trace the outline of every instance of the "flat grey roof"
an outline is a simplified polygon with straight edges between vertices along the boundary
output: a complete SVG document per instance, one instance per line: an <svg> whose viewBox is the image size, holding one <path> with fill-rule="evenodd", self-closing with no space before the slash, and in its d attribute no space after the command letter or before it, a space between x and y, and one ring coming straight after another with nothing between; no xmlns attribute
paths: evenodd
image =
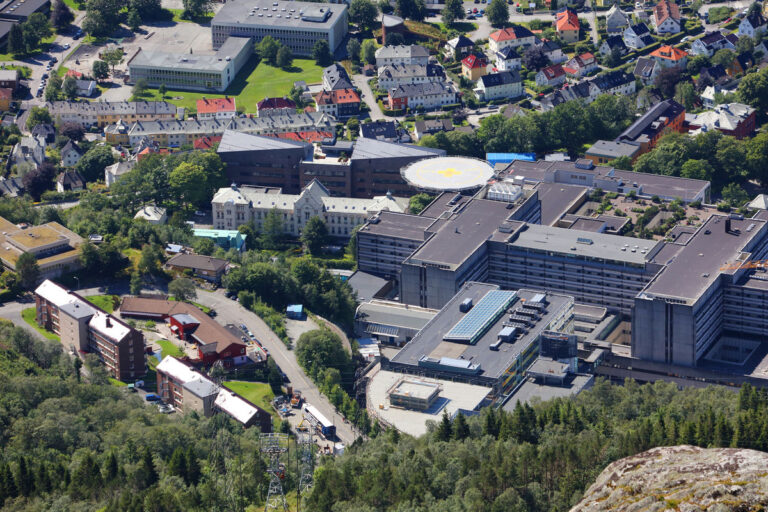
<svg viewBox="0 0 768 512"><path fill-rule="evenodd" d="M467 196L454 192L443 192L434 199L420 214L420 216L435 219L440 217L444 213L471 200L472 196Z"/></svg>
<svg viewBox="0 0 768 512"><path fill-rule="evenodd" d="M389 281L380 277L364 272L357 270L349 278L347 282L357 294L358 302L363 302L371 300Z"/></svg>
<svg viewBox="0 0 768 512"><path fill-rule="evenodd" d="M568 210L572 204L586 194L587 194L588 188L583 186L541 182L535 187L541 204L541 223L545 225L551 225L558 221Z"/></svg>
<svg viewBox="0 0 768 512"><path fill-rule="evenodd" d="M357 309L358 314L363 313L366 315L365 320L367 322L419 330L423 328L438 312L434 310L392 302L378 301L372 301L361 304Z"/></svg>
<svg viewBox="0 0 768 512"><path fill-rule="evenodd" d="M570 229L585 231L596 233L601 232L600 230L604 228L606 223L598 218L591 218L579 217L573 224Z"/></svg>
<svg viewBox="0 0 768 512"><path fill-rule="evenodd" d="M360 232L400 238L418 241L423 241L426 229L434 222L434 219L414 215L392 212L384 210L378 213L379 223L374 223L368 222L360 228Z"/></svg>
<svg viewBox="0 0 768 512"><path fill-rule="evenodd" d="M573 396L586 389L592 387L594 380L594 375L576 375L571 379L567 380L565 384L561 386L550 384L542 384L537 382L532 378L527 379L508 400L503 407L504 411L513 412L518 402L522 404L530 403L535 400L545 401L556 398L563 398Z"/></svg>
<svg viewBox="0 0 768 512"><path fill-rule="evenodd" d="M596 155L617 158L622 156L626 156L630 157L636 154L640 149L639 145L630 144L625 142L608 141L604 140L599 140L589 148L586 152L587 155Z"/></svg>
<svg viewBox="0 0 768 512"><path fill-rule="evenodd" d="M328 29L335 24L347 9L347 4L316 3L278 0L229 0L216 15L211 23L212 27L218 24L233 24L269 26L271 27Z"/></svg>
<svg viewBox="0 0 768 512"><path fill-rule="evenodd" d="M743 250L749 252L749 242L759 239L766 228L766 222L755 219L731 219L723 215L713 215L700 228L688 243L666 267L646 287L640 295L660 296L678 298L688 301L694 301L723 273L734 272L720 269L735 264ZM731 230L726 232L726 220L730 220Z"/></svg>
<svg viewBox="0 0 768 512"><path fill-rule="evenodd" d="M510 315L502 314L473 345L448 341L442 339L467 313L460 313L459 305L467 298L471 298L475 304L491 290L500 290L498 286L484 283L468 282L459 291L440 311L391 361L395 363L417 367L419 359L423 356L439 358L446 357L468 361L474 364L479 364L482 371L481 376L490 379L499 379L512 364L518 356L534 342L554 317L561 313L563 307L573 299L569 296L550 293L546 293L547 305L546 312L537 323L511 343L502 343L498 351L491 351L489 346L497 341L497 336ZM510 307L515 308L520 304L519 299L530 300L540 291L522 289L517 292L517 299Z"/></svg>
<svg viewBox="0 0 768 512"><path fill-rule="evenodd" d="M252 151L270 150L292 148L304 148L310 146L308 143L300 142L272 137L263 136L244 133L232 130L225 130L223 134L218 148L217 153L231 152Z"/></svg>
<svg viewBox="0 0 768 512"><path fill-rule="evenodd" d="M406 261L415 263L424 262L454 266L458 266L483 243L490 238L498 228L514 211L506 208L511 203L481 199L472 199L464 209L450 217L427 242L414 252Z"/></svg>
<svg viewBox="0 0 768 512"><path fill-rule="evenodd" d="M19 2L18 0L10 0L0 4L0 13L11 16L10 15L22 17L28 17L32 14L39 11L48 0L27 0L23 2Z"/></svg>
<svg viewBox="0 0 768 512"><path fill-rule="evenodd" d="M646 173L638 173L637 172L614 169L614 176L628 183L636 182L642 186L643 193L651 196L655 195L671 197L679 197L684 200L692 198L706 190L710 185L709 181L673 176L669 176Z"/></svg>
<svg viewBox="0 0 768 512"><path fill-rule="evenodd" d="M544 252L552 252L600 260L606 260L641 265L650 260L655 252L656 247L660 242L644 239L581 231L574 229L565 229L541 225L527 224L527 229L521 230L509 243L514 246Z"/></svg>
<svg viewBox="0 0 768 512"><path fill-rule="evenodd" d="M229 37L216 53L206 54L192 54L140 49L138 53L129 61L129 66L135 66L169 68L185 70L224 71L230 63L227 58L233 59L242 51L244 47L252 44L250 38L244 37Z"/></svg>
<svg viewBox="0 0 768 512"><path fill-rule="evenodd" d="M387 159L399 157L419 157L428 158L447 154L444 150L390 142L369 138L360 138L356 141L354 150L351 156L351 160L374 159Z"/></svg>

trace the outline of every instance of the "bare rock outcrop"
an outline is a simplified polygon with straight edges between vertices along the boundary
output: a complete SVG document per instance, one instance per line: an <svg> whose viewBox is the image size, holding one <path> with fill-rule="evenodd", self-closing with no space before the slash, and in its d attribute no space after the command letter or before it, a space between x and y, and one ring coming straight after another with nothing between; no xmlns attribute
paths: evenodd
<svg viewBox="0 0 768 512"><path fill-rule="evenodd" d="M671 447L659 447L617 461L609 465L586 492L582 500L570 512L653 512L667 510L676 510L682 512L747 512L768 510L768 453L745 449L726 448L708 449L684 445Z"/></svg>

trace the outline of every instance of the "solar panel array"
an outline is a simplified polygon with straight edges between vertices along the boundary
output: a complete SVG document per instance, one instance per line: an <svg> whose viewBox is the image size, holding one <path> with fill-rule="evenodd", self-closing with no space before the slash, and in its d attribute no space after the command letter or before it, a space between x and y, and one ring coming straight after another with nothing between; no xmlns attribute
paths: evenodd
<svg viewBox="0 0 768 512"><path fill-rule="evenodd" d="M445 340L452 341L459 341L471 343L475 343L477 340L485 331L508 307L516 299L516 292L512 291L492 290L485 295L463 318L456 323L444 337Z"/></svg>

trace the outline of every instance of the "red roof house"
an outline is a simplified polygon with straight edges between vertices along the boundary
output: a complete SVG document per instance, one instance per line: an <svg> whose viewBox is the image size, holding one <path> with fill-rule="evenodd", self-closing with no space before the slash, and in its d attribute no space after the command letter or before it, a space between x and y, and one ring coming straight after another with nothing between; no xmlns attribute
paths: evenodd
<svg viewBox="0 0 768 512"><path fill-rule="evenodd" d="M257 116L262 112L266 112L272 110L284 110L295 111L297 107L296 103L292 100L284 97L282 98L273 98L267 97L257 103Z"/></svg>
<svg viewBox="0 0 768 512"><path fill-rule="evenodd" d="M230 118L236 115L236 103L235 98L231 98L227 97L223 98L213 98L209 99L204 97L201 99L197 100L196 106L197 110L197 115L199 119L223 118Z"/></svg>
<svg viewBox="0 0 768 512"><path fill-rule="evenodd" d="M579 40L580 23L577 14L570 9L566 8L557 13L555 26L558 37L567 43L573 43Z"/></svg>

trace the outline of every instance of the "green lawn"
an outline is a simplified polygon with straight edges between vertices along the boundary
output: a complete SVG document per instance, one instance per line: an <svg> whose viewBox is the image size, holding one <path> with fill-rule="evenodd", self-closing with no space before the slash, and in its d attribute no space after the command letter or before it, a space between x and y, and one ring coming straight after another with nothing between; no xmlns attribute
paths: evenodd
<svg viewBox="0 0 768 512"><path fill-rule="evenodd" d="M79 5L75 0L63 0L65 4L66 5L75 12L80 10Z"/></svg>
<svg viewBox="0 0 768 512"><path fill-rule="evenodd" d="M30 308L26 308L22 310L22 317L28 324L45 337L50 340L59 342L60 340L59 336L43 328L37 324L36 319L36 308L32 307Z"/></svg>
<svg viewBox="0 0 768 512"><path fill-rule="evenodd" d="M172 14L172 21L177 23L181 22L188 23L204 24L209 23L213 19L214 15L212 12L198 18L191 20L183 19L181 16L183 12L183 9L164 9Z"/></svg>
<svg viewBox="0 0 768 512"><path fill-rule="evenodd" d="M100 308L108 313L112 313L114 309L115 300L119 298L115 295L92 295L90 296L86 296L85 299L92 304Z"/></svg>
<svg viewBox="0 0 768 512"><path fill-rule="evenodd" d="M156 343L161 346L162 352L162 356L164 357L169 355L180 358L184 356L184 352L177 346L173 342L166 340L160 340Z"/></svg>
<svg viewBox="0 0 768 512"><path fill-rule="evenodd" d="M257 382L233 381L223 382L225 387L237 393L254 404L262 408L274 417L279 417L270 402L275 398L271 388L267 383Z"/></svg>
<svg viewBox="0 0 768 512"><path fill-rule="evenodd" d="M211 309L211 308L208 307L196 302L192 301L188 301L188 302L201 310L206 314L210 313ZM169 297L169 300L174 301L178 300L174 297L173 296Z"/></svg>
<svg viewBox="0 0 768 512"><path fill-rule="evenodd" d="M35 56L47 50L50 45L57 38L55 33L50 36L46 38L42 39L38 49L35 50L25 57ZM16 60L16 57L12 54L6 53L4 54L0 54L0 62L7 62Z"/></svg>
<svg viewBox="0 0 768 512"><path fill-rule="evenodd" d="M127 386L127 383L120 381L111 377L108 378L110 379L108 379L110 383L111 384L117 387L123 387Z"/></svg>
<svg viewBox="0 0 768 512"><path fill-rule="evenodd" d="M273 97L282 97L288 94L294 82L302 80L309 84L321 82L322 76L322 68L316 65L314 61L309 59L294 59L293 66L290 70L284 70L261 63L256 66L255 56L244 66L236 79L223 94L213 94L206 92L197 92L179 91L168 89L165 100L169 102L192 111L196 111L196 101L202 97L213 98L228 96L235 96L239 107L244 108L246 112L254 112L257 102L268 96ZM150 88L141 98L147 100L153 100L158 101L162 99L157 89Z"/></svg>

